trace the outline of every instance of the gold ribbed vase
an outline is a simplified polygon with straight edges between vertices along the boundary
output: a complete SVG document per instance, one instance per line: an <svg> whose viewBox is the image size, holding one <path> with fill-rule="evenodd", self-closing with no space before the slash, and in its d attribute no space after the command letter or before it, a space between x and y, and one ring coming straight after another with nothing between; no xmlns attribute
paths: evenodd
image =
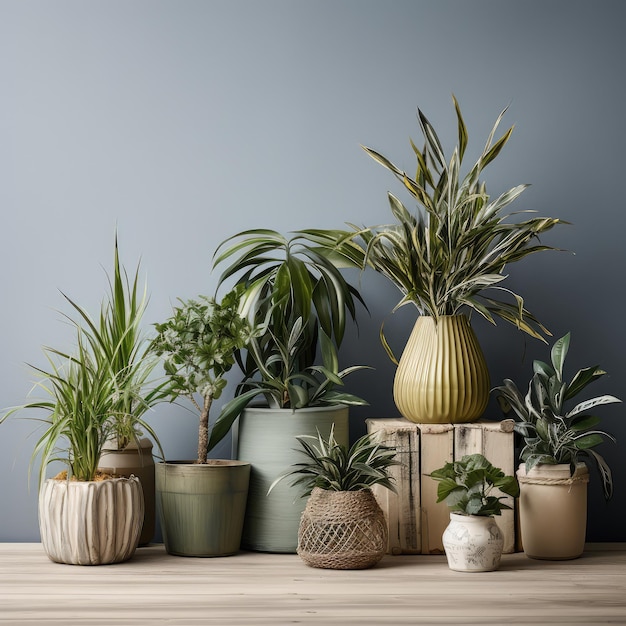
<svg viewBox="0 0 626 626"><path fill-rule="evenodd" d="M490 389L489 372L480 345L466 315L441 316L438 320L428 316L420 316L417 320L399 362L394 381L394 400L401 414L410 421L417 423L458 423L475 421L482 415L488 402Z"/></svg>

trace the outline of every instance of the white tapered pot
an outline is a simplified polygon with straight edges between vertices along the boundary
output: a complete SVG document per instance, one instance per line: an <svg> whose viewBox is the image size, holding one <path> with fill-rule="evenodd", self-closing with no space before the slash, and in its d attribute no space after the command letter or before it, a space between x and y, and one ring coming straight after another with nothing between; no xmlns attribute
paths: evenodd
<svg viewBox="0 0 626 626"><path fill-rule="evenodd" d="M39 496L39 521L42 545L49 558L55 562L79 565L98 565L122 562L132 557L138 544L143 522L144 506L142 489L138 477L126 478L114 478L94 482L48 479L42 486Z"/></svg>

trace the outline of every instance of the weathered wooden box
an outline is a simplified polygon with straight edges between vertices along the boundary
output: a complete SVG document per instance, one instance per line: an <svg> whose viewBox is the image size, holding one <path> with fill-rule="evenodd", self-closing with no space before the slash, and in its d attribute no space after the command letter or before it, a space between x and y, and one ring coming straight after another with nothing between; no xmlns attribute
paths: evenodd
<svg viewBox="0 0 626 626"><path fill-rule="evenodd" d="M415 424L403 418L371 418L366 420L368 432L378 432L385 443L396 448L397 458L402 464L391 468L398 493L376 486L373 491L387 517L389 532L388 552L392 554L443 554L442 535L449 522L449 512L445 503L436 503L437 483L427 475L451 460L459 459L466 454L481 453L507 474L514 474L514 447L513 420L475 422L460 424ZM516 530L514 510L506 510L496 520L505 537L504 553L513 553L516 548ZM513 506L513 498L507 497L506 503Z"/></svg>

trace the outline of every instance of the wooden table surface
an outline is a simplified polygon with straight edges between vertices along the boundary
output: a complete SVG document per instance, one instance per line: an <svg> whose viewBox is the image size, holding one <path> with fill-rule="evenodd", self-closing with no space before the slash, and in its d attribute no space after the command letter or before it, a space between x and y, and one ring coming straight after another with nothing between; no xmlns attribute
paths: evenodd
<svg viewBox="0 0 626 626"><path fill-rule="evenodd" d="M500 571L468 574L450 571L443 556L386 556L374 569L355 571L322 570L305 566L298 556L244 552L232 557L209 559L173 557L166 554L161 544L138 549L132 560L122 564L92 567L61 565L49 561L39 544L0 544L0 624L16 625L67 624L114 626L135 626L147 624L192 625L369 624L626 624L626 546L590 546L578 560L555 562L530 560L522 554L504 555Z"/></svg>

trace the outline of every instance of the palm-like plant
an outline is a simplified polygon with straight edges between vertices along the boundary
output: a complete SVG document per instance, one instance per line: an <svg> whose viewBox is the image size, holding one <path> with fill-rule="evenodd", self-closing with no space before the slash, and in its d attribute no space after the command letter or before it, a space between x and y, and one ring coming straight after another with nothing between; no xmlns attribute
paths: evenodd
<svg viewBox="0 0 626 626"><path fill-rule="evenodd" d="M291 471L278 477L270 487L270 491L280 481L290 476L297 476L291 486L300 485L303 490L302 497L307 497L315 487L325 490L336 491L357 491L370 488L374 485L381 485L395 492L396 490L388 471L389 467L401 464L394 459L396 452L394 448L382 444L376 440L376 434L367 434L356 441L349 449L337 443L334 437L334 429L332 429L327 440L318 432L317 437L305 435L297 437L308 460L295 464Z"/></svg>
<svg viewBox="0 0 626 626"><path fill-rule="evenodd" d="M603 457L593 449L607 439L615 441L612 436L596 427L600 421L599 417L589 414L590 410L602 405L622 402L613 395L604 395L576 403L570 410L564 406L594 381L607 374L597 366L583 368L568 382L564 375L564 366L570 343L570 332L554 343L551 349L551 365L536 359L533 364L533 376L529 383L527 392L524 396L512 380L506 378L503 385L495 388L504 414L512 414L517 420L515 429L524 439L524 446L520 454L521 460L525 462L527 472L539 464L570 464L572 476L576 465L583 457L591 458L597 466L603 481L604 494L607 499L611 497L613 488L612 473Z"/></svg>
<svg viewBox="0 0 626 626"><path fill-rule="evenodd" d="M214 255L213 268L226 266L222 271L218 281L218 288L231 277L236 277L236 284L243 287L240 310L243 315L253 317L257 325L268 324L274 336L286 343L296 320L301 319L304 330L298 360L301 371L311 365L315 357L319 326L338 346L343 341L347 316L356 319L356 301L363 302L358 291L348 283L326 249L308 236L308 231L298 231L288 238L275 231L266 229L254 229L239 233L227 239L219 246ZM267 334L266 340L259 343L260 352L273 353L273 337Z"/></svg>
<svg viewBox="0 0 626 626"><path fill-rule="evenodd" d="M363 302L357 290L346 281L330 250L319 243L313 231L298 231L290 239L272 230L256 229L242 232L224 241L214 253L214 268L226 265L218 279L218 288L231 278L235 277L235 287L241 294L239 312L261 330L236 357L245 375L236 399L225 408L221 417L232 421L254 397L262 395L271 407L292 409L336 403L365 404L364 400L332 389L337 385L342 386L344 377L361 366L339 369L336 347L342 343L348 318L356 320L356 302ZM321 348L322 365L315 364L318 346Z"/></svg>
<svg viewBox="0 0 626 626"><path fill-rule="evenodd" d="M500 153L512 134L512 127L494 142L495 135L506 109L498 116L479 158L464 176L461 171L468 140L468 133L457 101L453 96L458 128L458 143L447 161L438 134L419 108L418 119L425 143L421 150L411 141L417 164L415 177L411 177L378 152L368 147L363 148L372 158L392 172L417 203L418 211L412 212L392 193L387 194L395 223L364 228L350 224L352 231L328 231L325 243L341 254L346 262L371 267L385 276L399 289L402 295L394 310L408 303L414 304L420 313L434 318L457 313L464 307L474 310L493 324L495 316L506 320L532 336L540 338L546 330L525 307L522 297L502 286L506 266L536 252L555 249L535 242L538 237L562 221L555 218L533 217L523 221L509 221L503 210L521 195L528 185L519 185L492 199L480 177L482 172ZM497 299L483 294L488 288L509 294L513 301Z"/></svg>

